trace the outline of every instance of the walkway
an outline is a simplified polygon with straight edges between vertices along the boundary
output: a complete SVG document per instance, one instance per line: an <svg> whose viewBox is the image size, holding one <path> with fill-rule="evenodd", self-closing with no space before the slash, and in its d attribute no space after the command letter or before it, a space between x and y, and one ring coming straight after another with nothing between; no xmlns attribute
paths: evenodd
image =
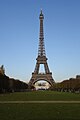
<svg viewBox="0 0 80 120"><path fill-rule="evenodd" d="M46 103L62 103L60 104L65 103L67 104L68 103L72 104L70 103L79 103L80 105L80 101L0 101L0 104L16 104L14 103L19 104L23 104L21 103L27 104L34 103L32 104L41 103L39 104Z"/></svg>

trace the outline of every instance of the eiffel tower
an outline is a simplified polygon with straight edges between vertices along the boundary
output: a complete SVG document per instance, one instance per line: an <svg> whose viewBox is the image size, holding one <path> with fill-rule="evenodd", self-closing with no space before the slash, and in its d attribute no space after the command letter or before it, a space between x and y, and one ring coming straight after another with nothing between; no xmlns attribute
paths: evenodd
<svg viewBox="0 0 80 120"><path fill-rule="evenodd" d="M45 50L44 41L43 26L43 22L44 16L42 12L42 9L39 17L40 21L40 32L39 41L38 56L36 60L37 60L34 72L33 71L32 76L29 82L29 86L33 86L36 82L42 80L47 81L52 87L54 84L54 80L52 76L52 74L49 69L47 62L48 59L47 59ZM44 66L45 73L39 73L40 65L41 64L45 65Z"/></svg>

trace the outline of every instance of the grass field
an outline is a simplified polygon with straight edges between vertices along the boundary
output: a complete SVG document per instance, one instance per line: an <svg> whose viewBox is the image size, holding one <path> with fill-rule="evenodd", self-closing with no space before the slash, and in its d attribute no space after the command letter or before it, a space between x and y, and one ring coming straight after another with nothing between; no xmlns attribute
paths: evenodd
<svg viewBox="0 0 80 120"><path fill-rule="evenodd" d="M0 105L0 120L80 120L80 104L3 104L5 105L1 104Z"/></svg>
<svg viewBox="0 0 80 120"><path fill-rule="evenodd" d="M16 104L12 103L14 104L0 104L0 120L80 120L80 104L76 104L70 103L72 104L68 103L66 104L62 103L64 104L58 103L59 104L53 103L45 103L41 104L37 103L33 104L32 103L26 104ZM76 101L80 101L80 94L68 93L59 92L49 91L36 91L32 92L26 92L16 93L4 94L0 94L0 101L31 101L38 100L36 101L40 100L38 101L43 100L49 101L47 100L51 101L54 100L59 101L63 100L66 101L66 100L70 101L74 100Z"/></svg>
<svg viewBox="0 0 80 120"><path fill-rule="evenodd" d="M59 101L57 100L61 101L59 100L68 101L66 100L70 101L74 100L79 101L80 99L80 94L70 93L65 92L61 92L47 91L35 91L31 92L21 92L6 94L0 94L0 101L29 101L33 100L31 101L40 100L38 101L42 100L40 101L46 100L47 101L52 100L50 101L54 100Z"/></svg>

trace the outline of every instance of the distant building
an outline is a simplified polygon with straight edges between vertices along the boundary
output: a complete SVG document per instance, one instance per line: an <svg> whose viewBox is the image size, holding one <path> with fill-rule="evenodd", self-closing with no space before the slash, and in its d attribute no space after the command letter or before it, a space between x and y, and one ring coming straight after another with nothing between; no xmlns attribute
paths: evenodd
<svg viewBox="0 0 80 120"><path fill-rule="evenodd" d="M80 75L76 75L76 79L80 79Z"/></svg>
<svg viewBox="0 0 80 120"><path fill-rule="evenodd" d="M5 73L4 65L3 64L0 68L0 74L4 75Z"/></svg>
<svg viewBox="0 0 80 120"><path fill-rule="evenodd" d="M51 85L47 82L36 82L35 85L36 90L43 90L44 88L44 90L48 89Z"/></svg>

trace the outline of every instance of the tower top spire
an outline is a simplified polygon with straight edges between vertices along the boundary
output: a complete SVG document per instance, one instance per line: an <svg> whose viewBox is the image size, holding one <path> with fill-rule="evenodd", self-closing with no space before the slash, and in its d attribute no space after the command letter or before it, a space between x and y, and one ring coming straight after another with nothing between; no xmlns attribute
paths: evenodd
<svg viewBox="0 0 80 120"><path fill-rule="evenodd" d="M42 12L42 8L41 10L39 18L42 19L44 19L44 16Z"/></svg>
<svg viewBox="0 0 80 120"><path fill-rule="evenodd" d="M41 15L42 13L42 7L41 9Z"/></svg>

